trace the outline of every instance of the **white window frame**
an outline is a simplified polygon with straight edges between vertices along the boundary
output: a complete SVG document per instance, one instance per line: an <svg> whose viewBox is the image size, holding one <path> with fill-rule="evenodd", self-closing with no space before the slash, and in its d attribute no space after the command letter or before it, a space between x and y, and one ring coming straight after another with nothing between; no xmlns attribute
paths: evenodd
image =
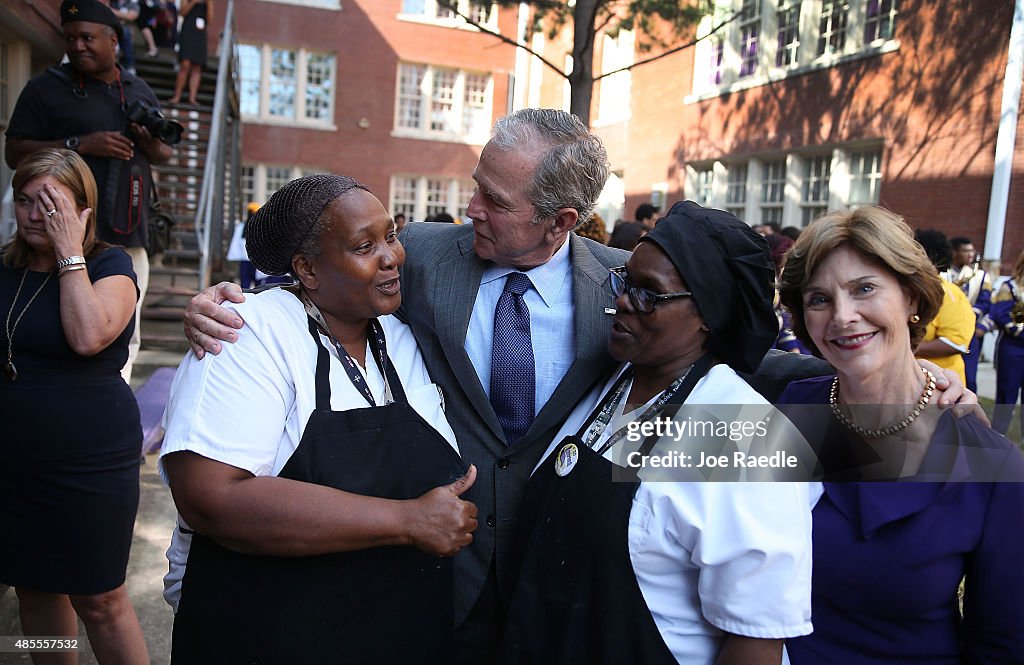
<svg viewBox="0 0 1024 665"><path fill-rule="evenodd" d="M242 200L243 204L254 202L262 206L276 190L272 191L268 188L268 169L280 169L288 171L284 184L302 176L317 173L327 173L331 170L318 167L260 163L242 164L240 178L243 182L247 177L246 172L251 172L253 188L249 193L249 200ZM247 192L241 191L243 198Z"/></svg>
<svg viewBox="0 0 1024 665"><path fill-rule="evenodd" d="M627 121L631 118L631 95L632 75L630 70L621 71L601 79L598 83L598 115L595 121L595 126L607 125ZM601 64L601 73L612 72L632 65L634 61L635 32L621 29L615 38L604 34Z"/></svg>
<svg viewBox="0 0 1024 665"><path fill-rule="evenodd" d="M490 72L474 71L431 65L423 63L399 62L395 82L396 87L392 136L399 137L483 145L489 138L493 113L494 80ZM435 100L434 89L435 75L442 73L452 73L456 76L452 92L452 106L447 112L448 119L457 126L452 130L435 130L431 128L433 104ZM480 124L473 133L465 133L464 124L466 117L466 91L465 82L468 75L486 77L485 104L479 114L488 120ZM423 68L423 76L419 84L418 94L409 98L414 101L419 100L419 127L402 127L402 76L403 68Z"/></svg>
<svg viewBox="0 0 1024 665"><path fill-rule="evenodd" d="M882 147L851 149L848 154L849 174L849 187L848 204L851 208L869 205L877 205L880 201L880 193L883 171L882 164L883 152ZM864 197L854 197L858 191L866 191L868 195ZM863 190L858 190L856 185L859 181L864 183ZM870 165L870 170L864 171L864 165Z"/></svg>
<svg viewBox="0 0 1024 665"><path fill-rule="evenodd" d="M771 83L861 59L896 51L901 47L894 30L898 27L899 0L895 0L886 14L893 29L891 36L866 42L866 9L863 2L835 0L846 8L845 40L841 49L821 55L817 52L824 0L760 0L760 26L757 50L757 66L751 74L741 70L743 53L743 27L754 23L755 18L739 19L725 23L750 0L724 0L714 3L713 10L702 18L697 27L697 41L693 61L692 90L684 96L684 103L689 104ZM779 64L779 11L799 7L797 21L796 61ZM720 82L712 80L715 73L712 58L715 43L719 40L723 43ZM712 30L723 24L722 28L711 37Z"/></svg>
<svg viewBox="0 0 1024 665"><path fill-rule="evenodd" d="M392 175L389 183L388 210L393 215L399 212L405 213L408 221L424 221L428 215L443 211L465 224L468 220L466 211L473 193L476 189L476 183L470 179L446 176L400 173ZM412 196L399 196L398 189L399 180L410 180L414 183ZM436 187L431 192L431 183L438 183ZM432 199L432 193L439 198Z"/></svg>
<svg viewBox="0 0 1024 665"><path fill-rule="evenodd" d="M436 0L423 0L423 12L406 12L404 0L399 0L399 12L397 16L399 20L452 28L466 29L480 31L477 27L469 23L459 15L439 16L439 12L444 9ZM495 3L490 6L487 20L478 22L483 26L491 30L497 31L499 6ZM472 17L477 8L468 0L458 0L456 4L460 12L464 15Z"/></svg>
<svg viewBox="0 0 1024 665"><path fill-rule="evenodd" d="M806 226L819 215L830 208L830 194L832 186L833 158L832 153L821 153L804 156L804 167L801 173L801 194L800 198L801 216L801 225ZM818 197L814 197L816 185Z"/></svg>
<svg viewBox="0 0 1024 665"><path fill-rule="evenodd" d="M259 109L257 114L242 114L243 122L259 124L278 125L333 131L337 129L334 123L334 116L338 86L337 54L332 52L314 51L299 47L292 47L275 44L257 44L245 42L239 45L260 48ZM295 53L295 64L296 78L295 85L294 118L270 114L270 89L271 55L274 50L290 51ZM306 99L309 55L325 55L331 57L333 86L334 91L329 97L329 105L326 119L306 118Z"/></svg>
<svg viewBox="0 0 1024 665"><path fill-rule="evenodd" d="M749 162L726 163L726 189L724 209L742 220L748 220L748 207L750 190L749 186Z"/></svg>

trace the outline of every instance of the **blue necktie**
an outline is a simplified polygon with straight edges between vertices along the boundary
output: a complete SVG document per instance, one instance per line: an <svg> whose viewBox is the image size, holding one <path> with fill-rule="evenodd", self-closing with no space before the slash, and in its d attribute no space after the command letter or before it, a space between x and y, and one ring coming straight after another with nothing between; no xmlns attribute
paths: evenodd
<svg viewBox="0 0 1024 665"><path fill-rule="evenodd" d="M495 310L490 382L490 400L505 433L508 445L513 445L526 433L535 416L535 362L532 348L529 310L522 295L533 286L529 277L522 273L510 273Z"/></svg>

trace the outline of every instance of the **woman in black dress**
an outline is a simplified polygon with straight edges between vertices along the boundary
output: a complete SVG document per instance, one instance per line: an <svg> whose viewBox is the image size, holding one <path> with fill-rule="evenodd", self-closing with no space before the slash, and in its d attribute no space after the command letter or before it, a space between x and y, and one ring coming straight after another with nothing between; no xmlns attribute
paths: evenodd
<svg viewBox="0 0 1024 665"><path fill-rule="evenodd" d="M0 251L0 315L6 323L0 341L0 421L5 427L0 440L0 531L8 536L0 551L0 582L16 588L24 634L76 637L78 616L83 620L98 662L149 663L145 641L124 583L139 495L140 421L134 396L119 374L126 360L138 292L129 256L121 249L95 240L97 188L91 171L77 152L47 148L25 157L13 177L17 226L15 235Z"/></svg>
<svg viewBox="0 0 1024 665"><path fill-rule="evenodd" d="M197 104L197 96L201 75L207 59L207 27L213 20L213 0L182 0L180 11L183 21L179 37L179 50L178 55L179 65L174 94L170 101L171 104L179 104L187 80L189 91L189 103L193 106Z"/></svg>

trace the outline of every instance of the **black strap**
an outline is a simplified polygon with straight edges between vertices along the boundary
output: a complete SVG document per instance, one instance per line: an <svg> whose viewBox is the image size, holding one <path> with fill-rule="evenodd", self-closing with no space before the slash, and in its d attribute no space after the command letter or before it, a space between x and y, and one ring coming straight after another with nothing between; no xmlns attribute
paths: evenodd
<svg viewBox="0 0 1024 665"><path fill-rule="evenodd" d="M386 340L379 322L374 319L369 322L368 330L372 341L370 345L371 354L385 380L386 386L391 394L392 401L404 404L408 401L400 380L387 353ZM316 388L316 409L321 410L331 410L329 372L330 354L320 340L320 329L313 316L308 316L309 330L318 347L315 384ZM377 406L367 383L356 363L344 348L332 336L331 340L339 354L339 358L352 384L363 396L371 407Z"/></svg>
<svg viewBox="0 0 1024 665"><path fill-rule="evenodd" d="M666 402L665 406L670 404L679 405L683 404L690 394L698 381L706 375L713 365L713 357L709 354L705 354L694 364L686 378L672 397ZM652 435L645 440L638 450L642 457L647 457L660 439L658 435Z"/></svg>

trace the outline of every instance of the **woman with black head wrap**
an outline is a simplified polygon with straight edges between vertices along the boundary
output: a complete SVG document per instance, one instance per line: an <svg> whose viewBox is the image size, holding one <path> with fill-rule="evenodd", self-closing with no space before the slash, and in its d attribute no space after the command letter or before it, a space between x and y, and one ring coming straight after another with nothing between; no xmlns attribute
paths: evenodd
<svg viewBox="0 0 1024 665"><path fill-rule="evenodd" d="M810 633L810 515L805 484L698 482L717 478L736 479L744 447L769 405L737 373L755 370L779 331L771 301L774 273L765 240L733 215L685 201L676 204L640 242L624 268L612 269L610 283L617 298L609 350L624 366L585 397L561 429L530 481L524 512L520 576L511 598L502 653L505 662L612 663L778 664L782 658L782 639ZM714 423L710 440L707 429L680 431L698 421ZM667 460L671 468L653 468L652 460ZM747 420L746 432L735 428Z"/></svg>
<svg viewBox="0 0 1024 665"><path fill-rule="evenodd" d="M475 468L465 469L444 414L440 390L432 384L410 330L390 315L400 305L399 271L405 256L390 217L374 195L348 177L315 174L288 183L248 222L247 251L255 267L273 276L289 272L299 281L295 288L261 292L235 308L249 328L225 352L200 362L190 353L178 370L168 407L161 465L180 515L168 557L171 563L165 595L176 610L172 648L173 663L393 663L442 662L449 652L454 616L450 556L471 541L477 508L458 497L475 481Z"/></svg>

